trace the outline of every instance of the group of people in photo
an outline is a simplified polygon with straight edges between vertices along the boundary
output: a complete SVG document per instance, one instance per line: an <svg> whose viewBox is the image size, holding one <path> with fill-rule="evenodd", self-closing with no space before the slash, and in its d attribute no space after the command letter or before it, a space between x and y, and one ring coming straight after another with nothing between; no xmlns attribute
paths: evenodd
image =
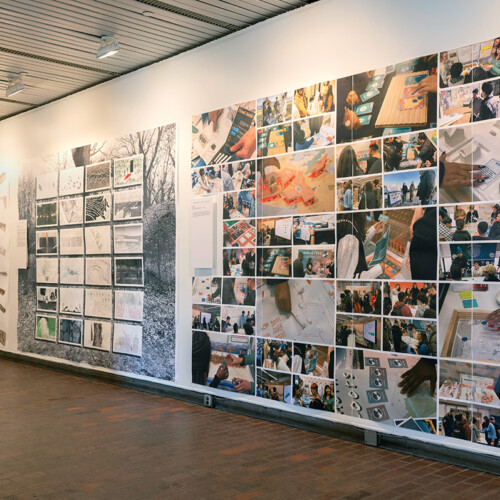
<svg viewBox="0 0 500 500"><path fill-rule="evenodd" d="M424 356L437 356L437 329L434 323L428 323L423 327L420 326L420 321L400 319L389 320L389 318L384 319L383 344L384 351L408 354L416 354Z"/></svg>
<svg viewBox="0 0 500 500"><path fill-rule="evenodd" d="M489 220L482 220L478 222L479 218L479 214L474 205L470 205L467 211L462 207L457 204L454 208L441 206L439 210L439 237L440 241L481 241L496 240L500 241L500 204L493 205ZM468 229L471 225L477 223L475 234ZM456 227L453 229L453 222Z"/></svg>
<svg viewBox="0 0 500 500"><path fill-rule="evenodd" d="M482 442L481 435L482 433L488 446L498 447L500 438L500 422L497 423L495 416L483 416L482 422L470 413L458 410L450 409L442 418L442 425L445 436L464 440L475 443Z"/></svg>
<svg viewBox="0 0 500 500"><path fill-rule="evenodd" d="M357 290L352 291L347 289L340 293L340 301L338 305L338 311L347 313L380 314L381 310L382 301L380 288L376 288L374 292L370 290L362 290L361 292Z"/></svg>

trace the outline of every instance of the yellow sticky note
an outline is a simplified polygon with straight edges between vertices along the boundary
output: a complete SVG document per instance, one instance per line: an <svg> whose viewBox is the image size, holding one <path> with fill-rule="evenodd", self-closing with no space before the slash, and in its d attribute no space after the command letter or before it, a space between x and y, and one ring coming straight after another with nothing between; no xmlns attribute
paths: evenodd
<svg viewBox="0 0 500 500"><path fill-rule="evenodd" d="M465 291L459 292L460 298L463 300L467 299L471 299L474 298L473 293L471 290L469 290Z"/></svg>

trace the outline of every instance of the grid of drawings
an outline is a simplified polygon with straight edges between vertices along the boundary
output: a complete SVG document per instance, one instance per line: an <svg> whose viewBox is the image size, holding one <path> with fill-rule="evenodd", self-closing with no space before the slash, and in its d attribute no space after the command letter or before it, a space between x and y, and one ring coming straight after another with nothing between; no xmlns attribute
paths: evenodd
<svg viewBox="0 0 500 500"><path fill-rule="evenodd" d="M500 88L500 37L468 47L435 54L251 101L193 117L192 166L192 196L214 196L223 210L214 232L223 236L214 276L195 273L192 280L192 382L321 411L342 414L415 431L486 444L498 443L493 417L500 414L500 287L498 283L500 248L500 154L498 107Z"/></svg>
<svg viewBox="0 0 500 500"><path fill-rule="evenodd" d="M142 356L143 289L144 284L143 267L143 155L139 155L69 168L55 170L37 177L36 196L36 242L37 310L35 339L136 356Z"/></svg>
<svg viewBox="0 0 500 500"><path fill-rule="evenodd" d="M0 168L0 344L5 347L8 329L9 290L9 221L8 217L9 199L9 178L7 170Z"/></svg>

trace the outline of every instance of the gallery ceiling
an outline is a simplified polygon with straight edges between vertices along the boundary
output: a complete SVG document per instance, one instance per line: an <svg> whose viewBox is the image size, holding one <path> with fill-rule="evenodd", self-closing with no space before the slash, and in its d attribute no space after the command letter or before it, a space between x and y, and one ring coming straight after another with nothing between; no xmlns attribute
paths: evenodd
<svg viewBox="0 0 500 500"><path fill-rule="evenodd" d="M0 120L26 111L172 56L312 2L304 0L50 0L0 0ZM102 36L116 36L120 46L119 52L111 57L97 60L96 55ZM6 91L9 82L18 78L21 73L24 90L7 98Z"/></svg>

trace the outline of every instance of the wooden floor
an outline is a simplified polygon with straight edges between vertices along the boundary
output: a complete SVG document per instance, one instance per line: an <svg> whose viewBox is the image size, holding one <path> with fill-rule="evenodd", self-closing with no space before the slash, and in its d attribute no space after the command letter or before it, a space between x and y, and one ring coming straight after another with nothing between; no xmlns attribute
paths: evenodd
<svg viewBox="0 0 500 500"><path fill-rule="evenodd" d="M100 499L194 499L307 498L382 499L462 498L466 499L498 498L500 478L490 475L349 442L280 425L41 369L0 360L0 498L25 499L93 498Z"/></svg>

